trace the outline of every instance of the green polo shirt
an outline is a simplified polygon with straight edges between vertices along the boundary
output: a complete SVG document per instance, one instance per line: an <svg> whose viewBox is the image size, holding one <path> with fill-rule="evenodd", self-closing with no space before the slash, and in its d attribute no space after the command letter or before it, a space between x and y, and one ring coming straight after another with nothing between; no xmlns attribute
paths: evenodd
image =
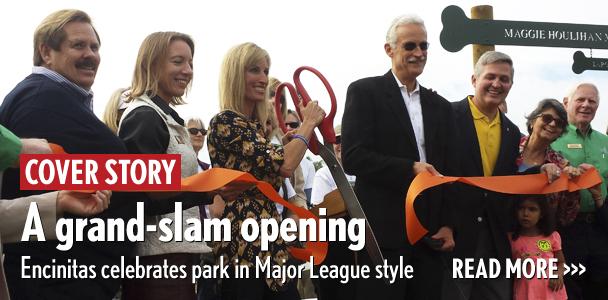
<svg viewBox="0 0 608 300"><path fill-rule="evenodd" d="M21 152L22 144L18 137L4 127L0 125L0 172L11 166L17 161L19 153Z"/></svg>
<svg viewBox="0 0 608 300"><path fill-rule="evenodd" d="M573 166L577 166L583 163L587 163L593 165L598 171L602 178L602 197L606 197L606 184L608 177L608 136L601 133L590 128L589 133L585 136L573 125L569 123L567 132L553 143L550 145L553 149L561 153ZM590 192L586 190L581 190L581 212L591 212L595 210L595 205Z"/></svg>

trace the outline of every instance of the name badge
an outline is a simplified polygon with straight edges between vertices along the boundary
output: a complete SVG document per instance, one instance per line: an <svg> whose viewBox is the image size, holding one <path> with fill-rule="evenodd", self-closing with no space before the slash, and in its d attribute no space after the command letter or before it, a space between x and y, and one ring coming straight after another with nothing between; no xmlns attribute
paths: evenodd
<svg viewBox="0 0 608 300"><path fill-rule="evenodd" d="M570 149L581 149L583 148L582 144L567 144L567 148Z"/></svg>

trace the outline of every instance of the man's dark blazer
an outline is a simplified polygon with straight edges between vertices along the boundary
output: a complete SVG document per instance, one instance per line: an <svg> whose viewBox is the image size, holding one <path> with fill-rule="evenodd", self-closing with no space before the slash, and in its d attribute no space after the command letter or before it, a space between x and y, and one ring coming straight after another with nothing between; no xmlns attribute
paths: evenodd
<svg viewBox="0 0 608 300"><path fill-rule="evenodd" d="M420 158L412 125L401 92L391 71L382 76L366 78L353 82L348 89L342 124L342 161L346 173L356 175L355 191L381 247L389 249L409 248L405 231L405 209L404 200L410 184L414 177L412 167ZM449 102L436 93L420 86L420 96L422 109L427 162L431 164L440 172L449 174L450 155L454 154L452 138L453 122L452 109ZM427 191L416 203L416 213L432 234L442 225L445 225L442 212L443 204L443 187Z"/></svg>
<svg viewBox="0 0 608 300"><path fill-rule="evenodd" d="M450 203L453 211L455 239L456 243L455 256L460 257L474 257L479 232L482 226L489 226L490 230L499 258L506 258L511 257L510 246L507 237L507 233L511 228L513 217L511 205L511 197L507 195L488 191L458 183L456 184L459 196L457 201ZM458 130L458 159L460 176L484 176L478 139L467 97L461 101L452 103L454 111L456 126ZM517 126L512 123L504 114L500 112L501 124L501 139L499 153L492 176L513 175L517 173L516 159L518 155L521 134Z"/></svg>

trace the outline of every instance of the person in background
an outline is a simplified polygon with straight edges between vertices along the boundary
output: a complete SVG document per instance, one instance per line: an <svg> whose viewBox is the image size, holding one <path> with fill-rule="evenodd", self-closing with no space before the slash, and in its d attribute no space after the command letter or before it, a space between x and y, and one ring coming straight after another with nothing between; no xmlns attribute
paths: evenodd
<svg viewBox="0 0 608 300"><path fill-rule="evenodd" d="M299 169L294 176L295 177L292 182L297 180L296 189L297 193L301 188L305 194L308 205L311 206L311 199L312 187L314 180L314 175L316 171L312 162L306 156L300 163ZM285 118L285 125L289 130L293 130L297 129L300 125L300 119L296 111L288 109L287 114Z"/></svg>
<svg viewBox="0 0 608 300"><path fill-rule="evenodd" d="M265 135L264 126L268 117L268 77L270 66L270 57L266 51L253 43L242 43L230 49L223 60L220 75L220 104L221 112L213 117L210 123L208 143L209 153L213 167L223 167L248 172L258 179L270 183L277 191L284 177L290 177L299 164L306 150L314 128L321 122L325 114L315 101L305 106L299 105L305 120L290 141L283 146L272 145ZM284 240L280 237L269 245L269 250L262 250L259 240L247 242L239 235L233 235L231 241L221 241L213 248L217 258L223 257L224 262L242 265L252 268L257 258L264 261L269 256L271 265L279 267L287 263L290 257ZM228 300L239 299L300 299L294 281L289 278L284 282L280 279L272 278L231 278L222 278L222 299ZM253 218L259 223L264 219L273 219L280 223L281 217L277 210L276 205L255 188L241 194L233 201L226 201L226 207L222 216L230 220L233 232L239 232L241 223L246 219Z"/></svg>
<svg viewBox="0 0 608 300"><path fill-rule="evenodd" d="M205 128L204 124L200 118L190 118L186 121L186 125L190 138L191 143L195 152L197 156L197 161L199 168L198 170L199 172L207 170L210 168L210 164L202 161L198 157L199 152L203 149L207 132Z"/></svg>
<svg viewBox="0 0 608 300"><path fill-rule="evenodd" d="M602 178L602 183L599 189L580 190L580 208L572 223L559 229L563 242L563 249L567 263L584 265L588 270L581 276L573 275L564 277L569 299L598 299L605 298L608 292L608 207L605 203L606 195L606 181L608 177L608 137L592 128L591 124L599 107L600 99L598 88L594 84L588 83L581 83L572 88L563 101L567 114L567 132L550 145L574 166L580 166L587 164L594 166Z"/></svg>
<svg viewBox="0 0 608 300"><path fill-rule="evenodd" d="M130 88L119 88L113 92L110 98L105 107L104 112L102 116L102 120L116 135L118 132L118 128L120 120L127 106L126 101L128 97L130 92Z"/></svg>
<svg viewBox="0 0 608 300"><path fill-rule="evenodd" d="M325 195L331 192L337 188L337 186L329 169L326 164L317 171L315 175L314 180L312 191L312 204L316 206L322 202ZM334 128L336 136L336 142L333 146L336 157L339 163L342 163L341 140L341 127L342 126L338 125ZM350 175L346 174L348 181L354 185L357 177Z"/></svg>
<svg viewBox="0 0 608 300"><path fill-rule="evenodd" d="M186 122L186 127L190 137L190 141L197 156L198 168L198 172L202 172L208 170L211 165L199 159L199 154L203 147L205 142L205 138L207 134L203 121L197 117L191 117ZM216 300L221 299L220 291L218 290L217 279L201 277L197 282L197 300ZM223 212L225 204L220 195L215 195L212 204L199 206L200 218L202 220L206 218L219 218ZM200 258L201 262L201 267L205 267L213 266L215 262L215 258L212 252L202 253Z"/></svg>

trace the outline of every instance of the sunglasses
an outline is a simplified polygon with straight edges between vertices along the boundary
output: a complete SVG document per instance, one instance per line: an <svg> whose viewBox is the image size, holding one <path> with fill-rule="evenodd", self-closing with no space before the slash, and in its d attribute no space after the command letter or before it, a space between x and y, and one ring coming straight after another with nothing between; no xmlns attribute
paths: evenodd
<svg viewBox="0 0 608 300"><path fill-rule="evenodd" d="M193 135L196 135L199 131L202 135L206 135L207 134L207 130L206 129L192 128L188 128L188 132Z"/></svg>
<svg viewBox="0 0 608 300"><path fill-rule="evenodd" d="M422 51L426 51L429 47L429 43L427 42L422 42L418 44L417 44L414 42L405 42L407 43L403 44L403 49L408 50L406 51L411 51L417 48L418 46Z"/></svg>
<svg viewBox="0 0 608 300"><path fill-rule="evenodd" d="M299 122L295 121L293 122L286 122L285 125L292 128L298 128L300 124Z"/></svg>
<svg viewBox="0 0 608 300"><path fill-rule="evenodd" d="M336 136L336 140L335 144L341 144L341 137L342 136L338 135Z"/></svg>
<svg viewBox="0 0 608 300"><path fill-rule="evenodd" d="M555 118L553 115L549 114L542 114L542 113L537 116L538 117L540 117L543 123L547 124L548 126L551 122L555 121L555 124L556 126L561 128L566 127L567 124L566 121L560 118Z"/></svg>

